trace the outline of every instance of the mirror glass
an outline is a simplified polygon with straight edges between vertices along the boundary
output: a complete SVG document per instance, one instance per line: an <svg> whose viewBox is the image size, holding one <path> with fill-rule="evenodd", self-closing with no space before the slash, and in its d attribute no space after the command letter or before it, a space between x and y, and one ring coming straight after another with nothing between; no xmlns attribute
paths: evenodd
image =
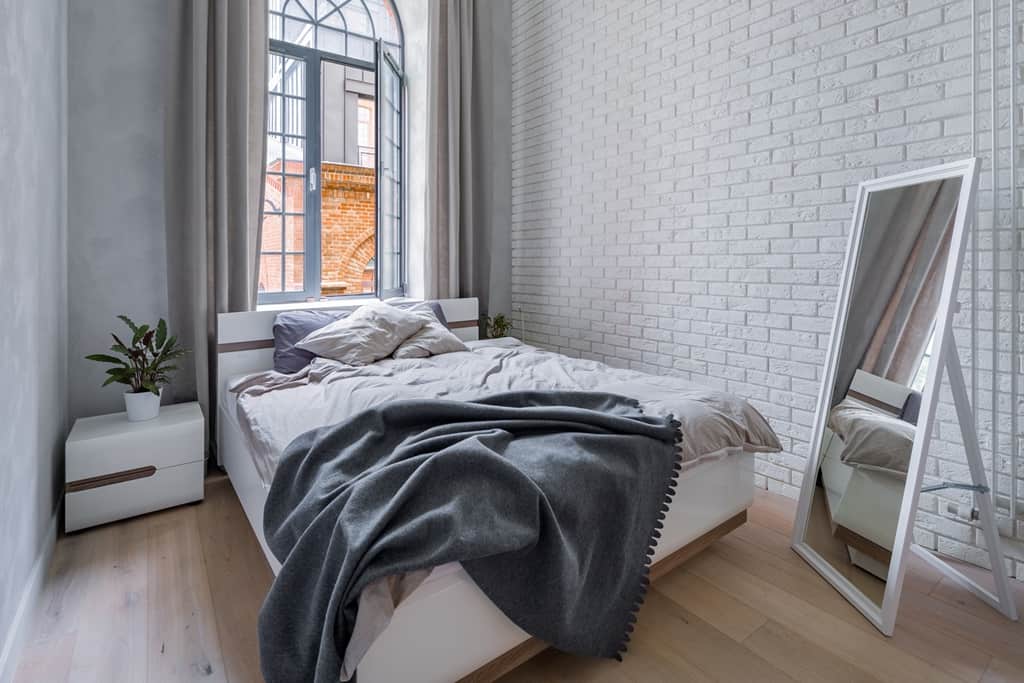
<svg viewBox="0 0 1024 683"><path fill-rule="evenodd" d="M844 328L839 336L835 381L827 395L827 411L804 542L881 609L894 542L936 328L936 318L963 179L956 177L870 192L867 196Z"/></svg>

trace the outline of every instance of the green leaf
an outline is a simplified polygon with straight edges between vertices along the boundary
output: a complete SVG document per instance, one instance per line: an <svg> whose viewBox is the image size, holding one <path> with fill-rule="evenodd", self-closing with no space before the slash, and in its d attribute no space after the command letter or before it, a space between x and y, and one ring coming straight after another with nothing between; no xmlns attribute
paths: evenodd
<svg viewBox="0 0 1024 683"><path fill-rule="evenodd" d="M155 395L159 395L159 389L155 382L151 381L144 381L142 384L143 387Z"/></svg>
<svg viewBox="0 0 1024 683"><path fill-rule="evenodd" d="M120 365L124 364L124 360L116 357L105 354L91 354L84 357L86 359L99 362L112 363Z"/></svg>
<svg viewBox="0 0 1024 683"><path fill-rule="evenodd" d="M120 348L116 349L125 354L131 354L127 344L124 343L117 335L112 333L111 337L115 340L115 344Z"/></svg>
<svg viewBox="0 0 1024 683"><path fill-rule="evenodd" d="M138 328L134 322L126 315L122 315L116 316L121 320L127 325L134 334Z"/></svg>
<svg viewBox="0 0 1024 683"><path fill-rule="evenodd" d="M167 326L165 320L161 318L157 324L155 342L155 346L159 349L163 349L167 340Z"/></svg>
<svg viewBox="0 0 1024 683"><path fill-rule="evenodd" d="M144 325L137 327L134 331L132 342L133 348L138 346L149 329L149 325Z"/></svg>

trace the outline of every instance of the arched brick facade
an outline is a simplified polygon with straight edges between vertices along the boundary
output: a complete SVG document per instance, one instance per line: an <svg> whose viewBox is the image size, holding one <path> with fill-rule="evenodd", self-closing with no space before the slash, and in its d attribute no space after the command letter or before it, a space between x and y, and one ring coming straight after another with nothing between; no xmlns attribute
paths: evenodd
<svg viewBox="0 0 1024 683"><path fill-rule="evenodd" d="M325 296L373 291L372 275L367 279L367 267L375 255L375 169L332 163L322 163L321 244L322 274L322 292Z"/></svg>

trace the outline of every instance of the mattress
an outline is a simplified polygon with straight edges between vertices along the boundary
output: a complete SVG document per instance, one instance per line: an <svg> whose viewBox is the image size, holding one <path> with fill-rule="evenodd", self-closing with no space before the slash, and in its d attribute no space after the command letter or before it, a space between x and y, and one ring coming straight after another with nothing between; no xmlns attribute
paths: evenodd
<svg viewBox="0 0 1024 683"><path fill-rule="evenodd" d="M595 361L571 358L508 339L469 342L470 351L415 359L388 359L366 366L350 366L319 358L300 374L284 375L268 371L230 380L227 404L246 438L262 481L269 485L282 452L293 439L308 430L338 422L365 409L389 401L414 398L472 400L504 391L537 390L601 391L636 398L646 413L657 415L671 414L682 423L683 441L681 446L684 469L733 451L770 452L781 450L777 437L760 414L745 401L729 393L712 390L679 378L658 376L608 366Z"/></svg>

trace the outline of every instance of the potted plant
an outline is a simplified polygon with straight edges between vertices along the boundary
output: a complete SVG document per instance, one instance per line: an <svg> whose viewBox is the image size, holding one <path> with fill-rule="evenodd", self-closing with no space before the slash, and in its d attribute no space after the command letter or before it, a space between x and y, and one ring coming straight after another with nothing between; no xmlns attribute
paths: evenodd
<svg viewBox="0 0 1024 683"><path fill-rule="evenodd" d="M512 328L512 322L503 314L499 313L493 317L487 317L487 333L489 338L494 339L500 338L508 336Z"/></svg>
<svg viewBox="0 0 1024 683"><path fill-rule="evenodd" d="M120 319L127 325L131 332L131 343L127 344L114 333L112 335L114 342L109 350L123 357L106 354L90 354L85 359L114 365L106 371L107 377L102 387L114 383L126 384L130 387L124 395L127 414L130 421L142 421L155 418L159 413L160 402L163 386L169 383L170 373L177 369L173 361L184 356L187 351L179 346L175 336L168 336L166 322L161 318L154 329L147 325L137 325L125 315L119 315Z"/></svg>

